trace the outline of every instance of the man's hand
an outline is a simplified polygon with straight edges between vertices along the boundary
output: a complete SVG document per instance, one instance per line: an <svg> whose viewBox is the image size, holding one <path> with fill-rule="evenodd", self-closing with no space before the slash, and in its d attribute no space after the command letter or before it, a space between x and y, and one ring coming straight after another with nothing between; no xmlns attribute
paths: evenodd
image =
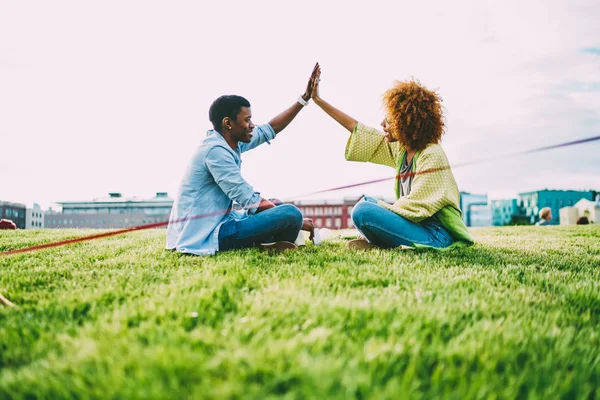
<svg viewBox="0 0 600 400"><path fill-rule="evenodd" d="M315 230L314 224L312 219L308 218L304 218L303 223L301 230L307 231L310 233L309 238L309 240L313 241L314 235L314 228Z"/></svg>
<svg viewBox="0 0 600 400"><path fill-rule="evenodd" d="M11 220L4 219L0 219L0 229L7 229L16 230L17 228L16 224Z"/></svg>
<svg viewBox="0 0 600 400"><path fill-rule="evenodd" d="M275 132L277 134L286 128L304 107L299 101L295 101L293 105L276 116L269 121L269 124ZM319 68L318 62L314 67L305 92L301 97L306 101L310 99L317 72Z"/></svg>
<svg viewBox="0 0 600 400"><path fill-rule="evenodd" d="M304 101L308 101L311 97L313 92L313 88L316 82L317 74L320 74L320 67L318 61L312 71L312 72L308 82L306 90L302 97Z"/></svg>
<svg viewBox="0 0 600 400"><path fill-rule="evenodd" d="M266 199L263 198L260 203L256 211L256 215L257 214L263 211L276 207L276 205L270 201Z"/></svg>

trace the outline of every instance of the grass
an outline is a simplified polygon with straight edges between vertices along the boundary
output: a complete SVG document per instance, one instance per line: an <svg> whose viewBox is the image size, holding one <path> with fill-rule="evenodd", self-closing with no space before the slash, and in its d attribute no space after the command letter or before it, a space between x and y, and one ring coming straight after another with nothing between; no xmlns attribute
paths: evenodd
<svg viewBox="0 0 600 400"><path fill-rule="evenodd" d="M133 399L138 398L416 398L598 398L600 382L600 226L579 227L526 227L474 229L477 246L446 252L373 251L358 253L346 250L341 241L271 256L254 250L224 253L211 257L186 256L163 250L164 230L146 231L53 249L0 257L0 292L17 304L16 308L0 307L0 399L65 398ZM76 230L0 231L0 251L93 233Z"/></svg>

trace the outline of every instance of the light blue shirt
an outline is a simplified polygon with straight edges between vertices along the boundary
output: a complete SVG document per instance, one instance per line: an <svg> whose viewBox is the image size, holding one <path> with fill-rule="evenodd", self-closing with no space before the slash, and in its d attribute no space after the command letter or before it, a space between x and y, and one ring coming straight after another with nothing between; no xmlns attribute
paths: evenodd
<svg viewBox="0 0 600 400"><path fill-rule="evenodd" d="M210 130L193 157L181 182L177 197L173 205L167 230L167 249L175 249L181 252L199 255L210 255L218 251L219 242L218 238L221 225L232 219L242 219L254 213L261 200L260 193L255 191L252 186L245 181L241 174L241 154L275 138L276 134L272 127L268 124L255 127L251 141L247 143L239 143L237 149L232 149L218 131ZM237 202L246 212L232 210L233 201Z"/></svg>

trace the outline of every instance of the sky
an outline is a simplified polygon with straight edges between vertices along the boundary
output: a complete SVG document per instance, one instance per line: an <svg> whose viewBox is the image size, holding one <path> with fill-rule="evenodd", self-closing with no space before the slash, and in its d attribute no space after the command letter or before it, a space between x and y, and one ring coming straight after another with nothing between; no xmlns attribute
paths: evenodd
<svg viewBox="0 0 600 400"><path fill-rule="evenodd" d="M415 78L442 95L447 127L442 144L452 165L480 159L491 161L453 170L460 190L488 194L491 199L510 198L521 192L542 189L600 189L600 142L495 161L496 156L600 134L600 3L596 0L534 1L318 1L290 2L258 0L217 2L185 1L0 1L0 200L40 205L45 209L61 201L90 200L117 191L126 196L150 197L164 190L174 197L189 160L210 127L208 107L221 94L239 94L250 100L255 124L265 123L289 106L303 91L315 61L322 65L321 97L365 124L378 127L382 118L381 95L394 81ZM344 161L344 149L349 133L311 103L273 142L243 155L242 175L264 196L291 200L316 191L395 175L389 167ZM362 195L394 196L392 181L316 196L338 198Z"/></svg>

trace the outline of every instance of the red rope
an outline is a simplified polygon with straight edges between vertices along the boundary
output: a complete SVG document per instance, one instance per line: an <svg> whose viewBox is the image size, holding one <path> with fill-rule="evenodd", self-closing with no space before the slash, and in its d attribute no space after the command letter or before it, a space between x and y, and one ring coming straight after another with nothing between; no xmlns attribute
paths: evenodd
<svg viewBox="0 0 600 400"><path fill-rule="evenodd" d="M0 252L0 256L5 256L34 251L98 239L119 235L131 232L167 226L169 221L161 222L143 225L97 234L66 240ZM588 138L547 146L485 159L462 163L454 166L456 168L479 164L500 159L526 154L551 150L600 140L600 136L597 136ZM436 172L452 168L449 166L434 168L418 172L411 172L403 174L399 174L394 177L384 178L352 184L318 191L302 195L296 196L296 198L342 190L350 188L368 185L376 183L418 175ZM221 211L195 216L188 217L173 221L170 223L182 223L188 220L198 219L222 214L226 214L229 210L225 211Z"/></svg>

